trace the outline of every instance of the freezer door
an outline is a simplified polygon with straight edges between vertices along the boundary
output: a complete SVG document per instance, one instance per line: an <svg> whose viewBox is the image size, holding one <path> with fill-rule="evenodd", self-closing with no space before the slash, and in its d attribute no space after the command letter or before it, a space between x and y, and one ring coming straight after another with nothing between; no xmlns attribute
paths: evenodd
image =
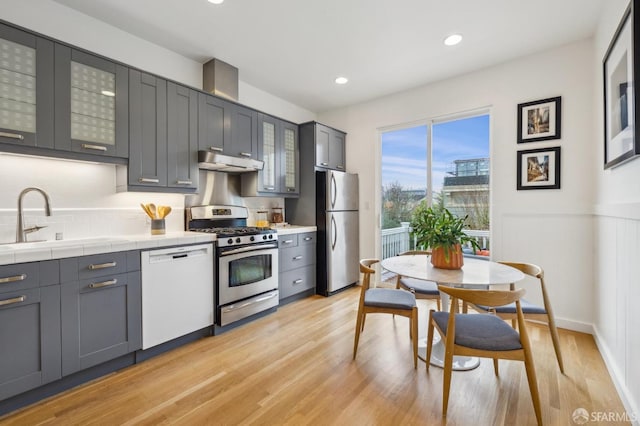
<svg viewBox="0 0 640 426"><path fill-rule="evenodd" d="M327 290L329 294L342 288L357 282L359 278L359 220L357 211L346 211L344 212L331 212L327 213L327 222L326 226L327 232L326 250L327 252Z"/></svg>
<svg viewBox="0 0 640 426"><path fill-rule="evenodd" d="M336 171L330 171L326 173L326 194L327 198L326 203L326 211L332 211L358 210L359 199L358 194L358 175Z"/></svg>

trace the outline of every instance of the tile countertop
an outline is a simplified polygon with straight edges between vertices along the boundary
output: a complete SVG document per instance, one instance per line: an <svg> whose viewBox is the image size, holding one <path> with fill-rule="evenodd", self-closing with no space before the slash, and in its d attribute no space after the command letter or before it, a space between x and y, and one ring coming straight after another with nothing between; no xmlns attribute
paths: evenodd
<svg viewBox="0 0 640 426"><path fill-rule="evenodd" d="M0 265L55 259L129 250L144 249L187 244L205 243L215 241L215 235L203 233L187 232L174 232L163 235L133 235L110 237L101 237L81 239L74 239L55 241L33 242L9 244L0 244Z"/></svg>
<svg viewBox="0 0 640 426"><path fill-rule="evenodd" d="M275 229L279 235L284 235L300 233L313 232L317 231L317 226L311 226L289 225L284 226L272 226L272 229Z"/></svg>

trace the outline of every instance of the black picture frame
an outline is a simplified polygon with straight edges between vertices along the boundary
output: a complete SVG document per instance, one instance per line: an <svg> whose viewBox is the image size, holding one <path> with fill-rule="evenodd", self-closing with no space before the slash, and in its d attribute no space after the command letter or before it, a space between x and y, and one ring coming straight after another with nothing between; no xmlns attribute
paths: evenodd
<svg viewBox="0 0 640 426"><path fill-rule="evenodd" d="M561 139L561 96L518 104L517 109L517 143L521 143L536 142L557 139Z"/></svg>
<svg viewBox="0 0 640 426"><path fill-rule="evenodd" d="M517 190L550 189L561 189L561 147L556 147L517 151Z"/></svg>
<svg viewBox="0 0 640 426"><path fill-rule="evenodd" d="M604 168L609 169L620 165L640 155L640 147L637 123L640 123L640 113L635 105L638 95L637 83L640 82L638 61L640 57L640 25L638 0L632 0L624 14L603 59L604 115Z"/></svg>

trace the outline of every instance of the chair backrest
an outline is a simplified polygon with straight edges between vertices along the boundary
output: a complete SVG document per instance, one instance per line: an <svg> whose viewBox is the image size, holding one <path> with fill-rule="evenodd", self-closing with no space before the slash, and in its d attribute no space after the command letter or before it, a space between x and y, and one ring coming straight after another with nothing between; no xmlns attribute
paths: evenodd
<svg viewBox="0 0 640 426"><path fill-rule="evenodd" d="M500 263L514 268L519 270L525 274L542 280L544 276L544 272L542 268L534 264L528 263L510 262L504 261L499 262Z"/></svg>
<svg viewBox="0 0 640 426"><path fill-rule="evenodd" d="M432 254L431 250L410 250L399 254L400 256L409 255L430 255Z"/></svg>
<svg viewBox="0 0 640 426"><path fill-rule="evenodd" d="M455 288L441 285L438 286L439 291L447 294L452 297L452 307L454 304L454 299L458 299L477 305L483 305L492 307L506 305L520 300L527 290L521 289L505 291L491 290Z"/></svg>
<svg viewBox="0 0 640 426"><path fill-rule="evenodd" d="M362 282L362 288L363 292L370 288L370 284L371 274L375 274L375 269L370 267L380 261L377 259L360 259L360 272L364 274Z"/></svg>

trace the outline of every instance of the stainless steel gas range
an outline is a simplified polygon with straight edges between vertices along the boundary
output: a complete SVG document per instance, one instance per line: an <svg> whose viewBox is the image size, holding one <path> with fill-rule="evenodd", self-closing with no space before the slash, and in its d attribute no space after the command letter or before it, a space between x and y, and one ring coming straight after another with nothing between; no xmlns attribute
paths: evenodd
<svg viewBox="0 0 640 426"><path fill-rule="evenodd" d="M186 211L186 222L188 231L215 233L217 238L215 254L216 273L214 277L216 298L216 325L224 326L263 311L276 307L279 299L278 284L278 237L276 231L269 228L247 227L248 208L239 206L209 205L189 207Z"/></svg>

